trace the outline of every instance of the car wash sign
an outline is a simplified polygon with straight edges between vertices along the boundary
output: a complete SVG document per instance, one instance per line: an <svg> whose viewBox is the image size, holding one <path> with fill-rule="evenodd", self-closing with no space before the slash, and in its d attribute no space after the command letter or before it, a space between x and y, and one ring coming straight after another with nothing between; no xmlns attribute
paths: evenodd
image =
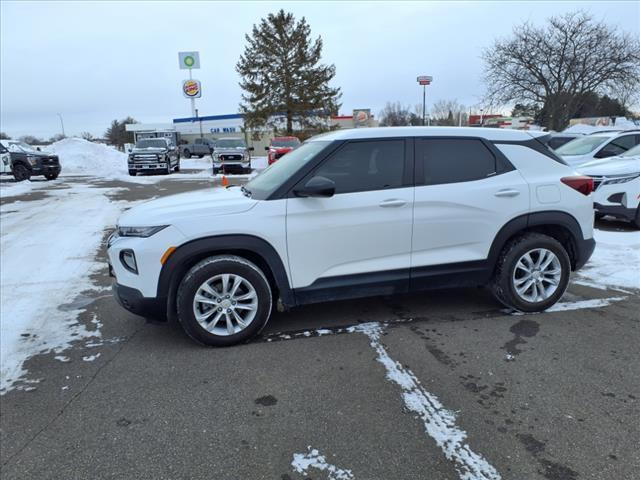
<svg viewBox="0 0 640 480"><path fill-rule="evenodd" d="M202 93L201 89L201 85L200 81L193 79L183 80L182 85L183 95L187 98L200 98Z"/></svg>

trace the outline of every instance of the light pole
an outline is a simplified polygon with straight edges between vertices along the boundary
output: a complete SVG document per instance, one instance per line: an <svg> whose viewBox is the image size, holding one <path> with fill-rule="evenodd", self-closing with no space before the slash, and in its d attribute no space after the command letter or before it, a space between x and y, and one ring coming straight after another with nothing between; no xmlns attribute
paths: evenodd
<svg viewBox="0 0 640 480"><path fill-rule="evenodd" d="M62 132L63 137L66 137L65 132L63 120L62 114L58 113L57 114L60 120Z"/></svg>
<svg viewBox="0 0 640 480"><path fill-rule="evenodd" d="M484 110L482 107L480 110L481 115L480 113L480 125L482 128L483 124L483 114Z"/></svg>
<svg viewBox="0 0 640 480"><path fill-rule="evenodd" d="M433 77L431 76L422 75L417 77L418 84L423 86L423 97L422 120L422 125L425 126L426 122L426 86L431 84Z"/></svg>

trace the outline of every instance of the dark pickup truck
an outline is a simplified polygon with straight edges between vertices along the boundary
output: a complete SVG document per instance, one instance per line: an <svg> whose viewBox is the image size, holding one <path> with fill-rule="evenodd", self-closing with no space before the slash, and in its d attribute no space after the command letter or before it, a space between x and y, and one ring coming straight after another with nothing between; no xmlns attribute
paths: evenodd
<svg viewBox="0 0 640 480"><path fill-rule="evenodd" d="M43 176L48 180L53 180L57 178L61 171L61 167L58 156L46 153L36 149L31 146L19 141L3 140L0 143L0 174L12 174L16 181L21 181L28 180L33 176Z"/></svg>
<svg viewBox="0 0 640 480"><path fill-rule="evenodd" d="M178 148L171 143L168 139L162 138L148 138L146 139L139 139L136 143L134 148L129 151L128 162L128 167L129 175L134 176L139 172L144 173L154 172L158 173L169 174L173 171L180 172L180 160Z"/></svg>

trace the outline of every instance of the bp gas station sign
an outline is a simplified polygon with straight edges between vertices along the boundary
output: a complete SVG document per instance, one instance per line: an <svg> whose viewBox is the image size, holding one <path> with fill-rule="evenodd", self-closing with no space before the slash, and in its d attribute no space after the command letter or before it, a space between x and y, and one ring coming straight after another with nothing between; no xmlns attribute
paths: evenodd
<svg viewBox="0 0 640 480"><path fill-rule="evenodd" d="M199 69L200 67L199 52L195 51L190 52L179 52L179 63L180 69Z"/></svg>

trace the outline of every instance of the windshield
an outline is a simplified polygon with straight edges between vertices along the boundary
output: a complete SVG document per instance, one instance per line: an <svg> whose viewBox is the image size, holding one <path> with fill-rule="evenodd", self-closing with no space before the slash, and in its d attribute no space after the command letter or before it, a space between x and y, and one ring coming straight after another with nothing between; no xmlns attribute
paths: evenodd
<svg viewBox="0 0 640 480"><path fill-rule="evenodd" d="M586 136L571 141L560 147L555 152L560 155L584 155L591 152L606 141L610 139L610 137L600 136Z"/></svg>
<svg viewBox="0 0 640 480"><path fill-rule="evenodd" d="M146 139L142 140L139 140L136 144L136 148L166 148L167 144L164 140L154 139Z"/></svg>
<svg viewBox="0 0 640 480"><path fill-rule="evenodd" d="M23 142L11 142L8 146L8 150L11 152L16 152L20 153L22 152L27 153L36 152L35 148Z"/></svg>
<svg viewBox="0 0 640 480"><path fill-rule="evenodd" d="M295 147L299 145L300 145L300 141L296 139L286 139L278 140L274 139L271 143L272 148L273 147Z"/></svg>
<svg viewBox="0 0 640 480"><path fill-rule="evenodd" d="M629 157L640 156L640 144L630 149L626 152L620 155L622 157Z"/></svg>
<svg viewBox="0 0 640 480"><path fill-rule="evenodd" d="M215 145L217 149L218 148L246 148L246 144L244 140L242 139L222 139L217 141Z"/></svg>
<svg viewBox="0 0 640 480"><path fill-rule="evenodd" d="M249 182L246 186L252 197L261 200L268 198L274 192L288 179L303 166L312 159L330 143L329 141L313 141L315 142L303 143L300 147L284 156L279 160L267 168L259 175Z"/></svg>

